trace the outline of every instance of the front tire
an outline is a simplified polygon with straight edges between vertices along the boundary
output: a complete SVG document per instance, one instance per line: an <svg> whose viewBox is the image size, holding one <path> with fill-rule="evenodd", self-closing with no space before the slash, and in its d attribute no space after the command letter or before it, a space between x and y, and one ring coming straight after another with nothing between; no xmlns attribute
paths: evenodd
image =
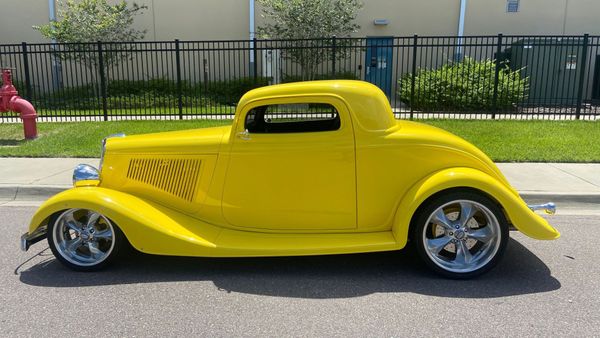
<svg viewBox="0 0 600 338"><path fill-rule="evenodd" d="M113 261L126 241L124 234L110 219L96 211L85 209L69 209L52 217L48 225L47 237L50 248L57 260L72 270L89 272L102 269Z"/></svg>
<svg viewBox="0 0 600 338"><path fill-rule="evenodd" d="M464 279L476 277L488 271L496 265L502 257L505 250L509 235L508 223L504 214L498 205L488 197L480 193L472 191L452 191L435 197L428 201L419 209L413 224L412 239L415 243L420 257L434 271L446 277L456 279Z"/></svg>

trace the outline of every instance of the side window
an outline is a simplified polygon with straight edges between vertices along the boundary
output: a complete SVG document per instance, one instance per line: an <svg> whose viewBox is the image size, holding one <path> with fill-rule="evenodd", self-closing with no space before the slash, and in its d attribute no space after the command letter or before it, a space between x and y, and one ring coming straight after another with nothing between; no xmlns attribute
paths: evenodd
<svg viewBox="0 0 600 338"><path fill-rule="evenodd" d="M245 128L250 133L291 133L314 132L339 130L340 126L340 117L338 112L332 105L321 103L283 104L259 106L253 109L247 114L245 122Z"/></svg>

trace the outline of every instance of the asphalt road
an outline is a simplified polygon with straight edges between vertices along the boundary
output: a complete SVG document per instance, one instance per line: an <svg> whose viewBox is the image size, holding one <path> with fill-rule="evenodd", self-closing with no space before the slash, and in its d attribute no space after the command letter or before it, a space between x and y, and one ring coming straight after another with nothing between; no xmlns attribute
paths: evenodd
<svg viewBox="0 0 600 338"><path fill-rule="evenodd" d="M448 337L481 336L595 336L600 325L600 216L553 216L551 222L563 233L561 240L545 242L532 240L513 232L504 260L491 272L476 280L456 281L442 279L428 272L410 252L291 258L225 259L162 257L133 253L108 270L98 273L76 273L62 267L53 257L45 241L35 245L25 254L18 249L18 239L36 208L30 207L0 207L0 336L7 336L267 336L444 336Z"/></svg>

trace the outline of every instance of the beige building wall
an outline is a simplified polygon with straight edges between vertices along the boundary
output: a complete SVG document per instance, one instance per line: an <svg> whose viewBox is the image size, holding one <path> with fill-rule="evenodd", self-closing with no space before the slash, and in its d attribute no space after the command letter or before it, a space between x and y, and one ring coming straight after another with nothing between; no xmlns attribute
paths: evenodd
<svg viewBox="0 0 600 338"><path fill-rule="evenodd" d="M415 34L424 35L456 35L457 32L460 1L456 0L436 0L404 1L376 0L363 0L364 6L358 15L357 22L362 28L354 36L407 36ZM385 19L389 21L389 25L374 25L374 19Z"/></svg>
<svg viewBox="0 0 600 338"><path fill-rule="evenodd" d="M589 33L593 35L600 35L600 0L567 0L568 4L566 12L565 28L564 33L567 34L574 34Z"/></svg>
<svg viewBox="0 0 600 338"><path fill-rule="evenodd" d="M600 34L600 22L598 18L600 11L600 1L596 0L520 0L519 12L513 13L506 13L506 0L469 0L466 13L465 28L465 35L494 35L500 33L508 35L555 35L570 34L579 35L585 33Z"/></svg>
<svg viewBox="0 0 600 338"><path fill-rule="evenodd" d="M235 39L248 39L249 33L249 13L248 0L213 0L209 1L169 0L135 0L137 4L149 6L142 15L136 17L134 26L139 29L145 29L147 32L145 40L171 40L177 38L181 40L212 40ZM49 19L48 0L0 0L0 5L4 8L10 8L11 15L7 15L8 11L4 10L2 20L0 20L0 44L27 42L48 42L32 26L48 23Z"/></svg>
<svg viewBox="0 0 600 338"><path fill-rule="evenodd" d="M48 5L47 1L41 0L22 0L16 1L4 0L0 0L0 5L2 8L2 16L0 20L0 44L27 42L46 42L37 30L32 29L32 25L38 25L48 23L49 19Z"/></svg>
<svg viewBox="0 0 600 338"><path fill-rule="evenodd" d="M177 38L181 40L225 40L242 39L247 40L249 36L249 8L247 0L213 0L209 1L171 0L145 0L148 6L152 9L143 20L153 19L148 22L148 30L147 40L171 40Z"/></svg>
<svg viewBox="0 0 600 338"><path fill-rule="evenodd" d="M452 0L431 0L409 1L371 0L363 0L364 7L358 12L356 22L361 28L352 35L356 37L373 36L406 36L415 34L424 35L457 35L458 19L460 1ZM257 5L256 12L256 27L262 25L266 21L261 15L261 9ZM375 25L373 20L384 19L388 21L388 25Z"/></svg>
<svg viewBox="0 0 600 338"><path fill-rule="evenodd" d="M516 13L506 13L506 0L467 0L465 35L494 35L500 32L507 34L580 34L587 32L600 36L600 22L598 15L600 8L600 0L520 0L520 10ZM249 0L136 0L141 4L145 4L149 7L144 14L136 18L135 27L147 30L146 40L202 40L249 39ZM409 36L414 34L425 35L457 35L460 0L423 0L417 1L363 0L365 6L359 13L357 22L362 28L353 36ZM25 42L45 42L41 35L30 27L48 22L48 0L0 0L0 5L5 8L0 25L0 44ZM381 26L374 25L374 19L386 19L390 24ZM262 22L260 7L256 7L256 26Z"/></svg>

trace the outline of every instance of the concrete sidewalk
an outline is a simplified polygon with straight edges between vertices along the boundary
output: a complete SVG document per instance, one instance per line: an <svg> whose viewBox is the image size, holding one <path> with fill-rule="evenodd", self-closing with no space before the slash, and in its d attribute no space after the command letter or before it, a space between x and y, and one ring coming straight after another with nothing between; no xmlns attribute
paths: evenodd
<svg viewBox="0 0 600 338"><path fill-rule="evenodd" d="M55 194L71 187L72 187L72 176L74 167L81 163L86 163L97 167L99 163L99 159L84 158L0 158L0 204L12 201L43 201Z"/></svg>
<svg viewBox="0 0 600 338"><path fill-rule="evenodd" d="M521 194L525 200L535 202L548 200L556 202L576 202L581 201L592 204L600 204L600 164L541 163L499 163L498 165L509 181ZM80 158L0 158L0 204L9 201L42 201L59 192L72 186L72 172L75 166L80 163L87 163L97 167L100 159Z"/></svg>

